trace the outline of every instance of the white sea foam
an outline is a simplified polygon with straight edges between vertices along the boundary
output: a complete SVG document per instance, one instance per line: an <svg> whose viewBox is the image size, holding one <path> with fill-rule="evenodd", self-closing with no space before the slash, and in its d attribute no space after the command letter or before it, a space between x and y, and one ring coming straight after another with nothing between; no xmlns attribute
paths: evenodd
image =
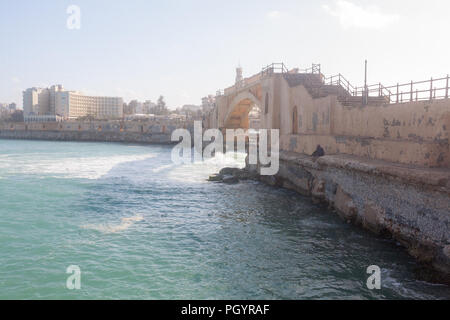
<svg viewBox="0 0 450 320"><path fill-rule="evenodd" d="M38 157L31 157L17 158L13 161L0 159L0 165L1 171L11 174L35 174L63 178L97 179L105 175L114 167L122 163L144 160L155 156L152 154L144 154L142 155L121 155L105 157L93 157L77 158L71 157L67 158L49 157L46 155L41 155Z"/></svg>
<svg viewBox="0 0 450 320"><path fill-rule="evenodd" d="M135 215L137 216L122 218L120 223L118 224L90 224L82 226L83 229L89 229L99 231L99 232L108 234L121 232L126 230L133 226L135 223L143 220L143 217L140 215Z"/></svg>
<svg viewBox="0 0 450 320"><path fill-rule="evenodd" d="M158 173L166 169L168 169L174 167L174 164L171 164L167 165L161 166L152 170L153 173Z"/></svg>

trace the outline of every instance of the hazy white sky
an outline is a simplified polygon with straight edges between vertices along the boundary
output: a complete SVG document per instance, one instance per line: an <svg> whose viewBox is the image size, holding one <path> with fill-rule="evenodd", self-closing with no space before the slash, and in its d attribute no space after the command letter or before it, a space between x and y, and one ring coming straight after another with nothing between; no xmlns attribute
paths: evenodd
<svg viewBox="0 0 450 320"><path fill-rule="evenodd" d="M284 62L289 68L310 66L313 62L322 64L322 70L327 76L341 72L355 85L363 84L364 59L369 59L369 82L388 85L397 83L443 76L450 73L450 1L446 0L313 0L304 1L236 0L223 1L209 0L116 0L112 1L100 0L0 0L0 102L15 102L22 106L21 90L34 86L44 86L60 83L69 89L92 94L121 96L125 99L154 100L161 94L165 96L169 106L176 107L185 104L200 104L201 97L233 84L236 66L240 63L246 76L259 72L263 66L273 62ZM73 3L81 8L81 30L70 30L66 27L67 7Z"/></svg>

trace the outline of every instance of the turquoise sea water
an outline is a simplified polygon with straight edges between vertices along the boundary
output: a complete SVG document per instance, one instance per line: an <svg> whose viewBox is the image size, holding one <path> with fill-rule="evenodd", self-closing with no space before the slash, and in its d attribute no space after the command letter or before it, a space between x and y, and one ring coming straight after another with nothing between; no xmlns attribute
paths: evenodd
<svg viewBox="0 0 450 320"><path fill-rule="evenodd" d="M450 299L450 288L418 281L414 275L418 265L394 242L379 238L355 227L344 223L331 212L290 191L272 188L255 182L227 185L205 182L206 178L223 166L242 164L242 158L180 166L174 166L170 160L171 147L118 144L0 140L0 299L350 299L431 298ZM382 290L374 291L366 289L366 267L377 264L382 270ZM66 289L66 267L77 264L81 270L81 290Z"/></svg>

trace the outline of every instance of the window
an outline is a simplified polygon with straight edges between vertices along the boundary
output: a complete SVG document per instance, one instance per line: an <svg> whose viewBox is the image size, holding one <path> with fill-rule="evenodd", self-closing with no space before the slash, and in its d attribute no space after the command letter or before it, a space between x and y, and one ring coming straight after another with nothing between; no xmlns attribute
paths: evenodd
<svg viewBox="0 0 450 320"><path fill-rule="evenodd" d="M269 95L270 94L266 93L265 100L265 114L268 114L269 112Z"/></svg>

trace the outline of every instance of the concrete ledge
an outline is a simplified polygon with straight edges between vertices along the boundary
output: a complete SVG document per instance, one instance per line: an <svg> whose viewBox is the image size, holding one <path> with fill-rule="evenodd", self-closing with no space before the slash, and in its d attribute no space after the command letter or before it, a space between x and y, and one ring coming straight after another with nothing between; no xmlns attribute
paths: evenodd
<svg viewBox="0 0 450 320"><path fill-rule="evenodd" d="M280 160L288 161L294 163L316 170L326 167L331 167L355 171L368 174L390 177L403 180L408 183L413 183L435 187L439 187L441 192L447 192L450 196L450 169L440 168L423 168L399 164L378 160L371 160L349 155L338 155L326 156L316 159L310 156L286 151L280 151Z"/></svg>
<svg viewBox="0 0 450 320"><path fill-rule="evenodd" d="M339 136L324 134L301 134L297 135L289 135L281 136L280 141L280 149L301 154L312 154L316 149L317 145L321 145L325 150L326 154L331 155L347 154L371 159L398 163L417 166L449 168L450 164L450 147L448 139L443 139L438 141L430 140L380 138L343 136Z"/></svg>

